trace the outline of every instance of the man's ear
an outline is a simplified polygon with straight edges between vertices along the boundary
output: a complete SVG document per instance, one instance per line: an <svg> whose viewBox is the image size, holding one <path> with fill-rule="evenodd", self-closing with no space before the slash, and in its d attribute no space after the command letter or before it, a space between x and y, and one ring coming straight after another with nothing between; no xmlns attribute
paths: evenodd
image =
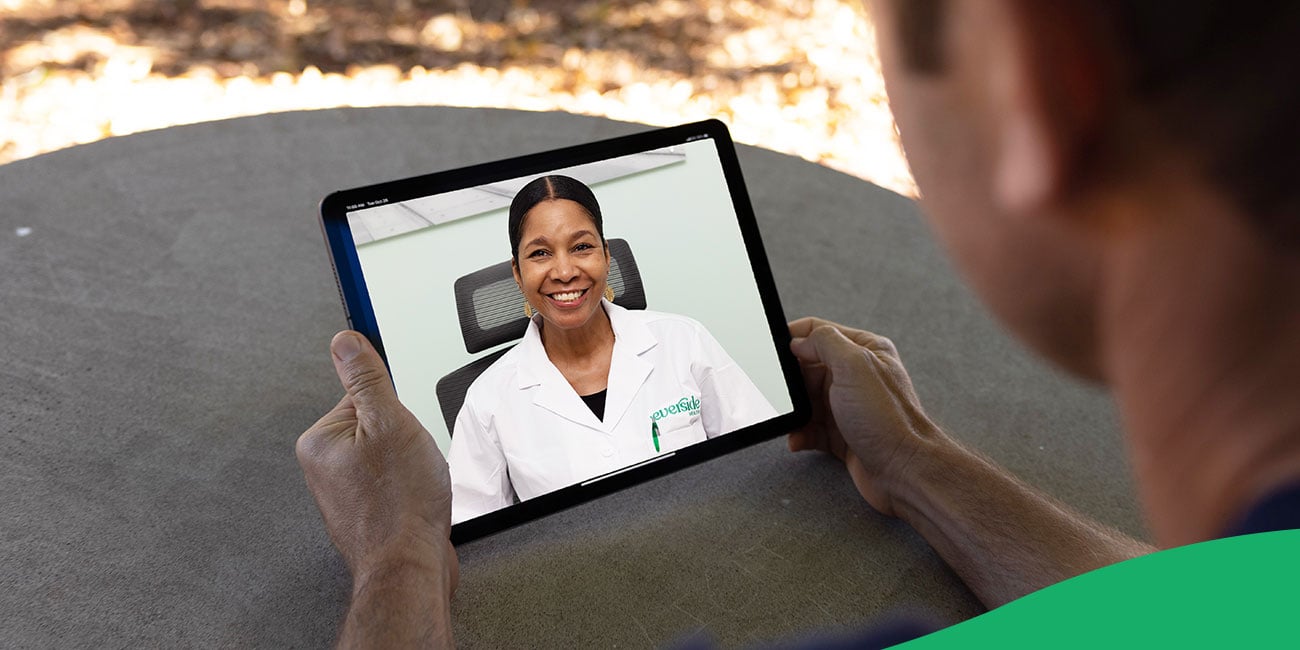
<svg viewBox="0 0 1300 650"><path fill-rule="evenodd" d="M1016 0L989 3L989 9L1002 13L995 22L1000 33L990 35L989 50L990 74L988 88L992 119L993 198L1007 214L1028 215L1044 213L1044 208L1068 195L1085 169L1100 117L1100 67L1103 54L1088 46L1094 35L1081 33L1091 27L1062 3L1046 3Z"/></svg>

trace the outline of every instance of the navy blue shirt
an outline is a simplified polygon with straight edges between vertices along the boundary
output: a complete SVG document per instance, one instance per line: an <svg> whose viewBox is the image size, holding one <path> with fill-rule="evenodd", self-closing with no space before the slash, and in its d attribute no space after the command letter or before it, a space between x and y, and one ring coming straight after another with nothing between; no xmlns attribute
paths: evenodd
<svg viewBox="0 0 1300 650"><path fill-rule="evenodd" d="M1275 491L1257 503L1233 526L1228 529L1224 537L1294 529L1300 529L1300 481Z"/></svg>

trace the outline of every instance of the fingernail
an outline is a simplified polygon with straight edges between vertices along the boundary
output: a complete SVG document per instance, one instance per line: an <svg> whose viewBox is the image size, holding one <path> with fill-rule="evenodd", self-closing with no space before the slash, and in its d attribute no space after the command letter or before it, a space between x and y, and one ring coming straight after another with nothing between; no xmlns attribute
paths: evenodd
<svg viewBox="0 0 1300 650"><path fill-rule="evenodd" d="M332 347L335 357L342 361L349 361L356 357L361 351L361 347L357 335L350 332L343 332L335 336Z"/></svg>

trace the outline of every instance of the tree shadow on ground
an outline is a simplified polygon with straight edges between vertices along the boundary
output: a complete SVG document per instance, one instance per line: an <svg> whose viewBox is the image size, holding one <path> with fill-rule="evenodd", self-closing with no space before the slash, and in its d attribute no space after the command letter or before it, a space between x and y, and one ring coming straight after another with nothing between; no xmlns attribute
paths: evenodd
<svg viewBox="0 0 1300 650"><path fill-rule="evenodd" d="M391 63L404 71L419 65L427 69L449 69L465 63L486 67L527 66L574 67L581 59L571 53L618 52L639 67L692 76L711 75L734 79L755 72L754 67L729 65L709 56L728 37L762 25L752 10L743 15L715 2L640 2L633 0L493 0L316 0L273 2L246 0L109 0L95 3L57 0L21 8L0 19L0 74L7 76L27 72L12 54L25 43L38 42L48 34L81 26L109 35L119 44L151 48L155 71L172 77L195 67L210 67L223 76L263 76L282 71L296 73L311 65L327 72L344 72L348 67ZM103 59L91 53L69 61L40 61L45 69L92 69ZM767 15L797 15L776 0L757 0L749 4ZM766 72L798 71L803 62L791 61L763 67Z"/></svg>

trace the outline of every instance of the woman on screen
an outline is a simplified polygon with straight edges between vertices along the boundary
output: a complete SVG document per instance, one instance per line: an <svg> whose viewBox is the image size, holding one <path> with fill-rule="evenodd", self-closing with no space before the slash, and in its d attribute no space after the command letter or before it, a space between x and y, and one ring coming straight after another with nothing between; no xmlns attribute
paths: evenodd
<svg viewBox="0 0 1300 650"><path fill-rule="evenodd" d="M687 317L649 311L630 311L612 303L613 295L606 282L611 263L600 208L590 188L567 176L545 176L524 185L510 205L508 226L514 277L526 301L524 310L532 318L522 341L485 370L469 388L454 427L448 459L453 481L453 522L459 522L777 416L775 411L748 377L701 324Z"/></svg>

